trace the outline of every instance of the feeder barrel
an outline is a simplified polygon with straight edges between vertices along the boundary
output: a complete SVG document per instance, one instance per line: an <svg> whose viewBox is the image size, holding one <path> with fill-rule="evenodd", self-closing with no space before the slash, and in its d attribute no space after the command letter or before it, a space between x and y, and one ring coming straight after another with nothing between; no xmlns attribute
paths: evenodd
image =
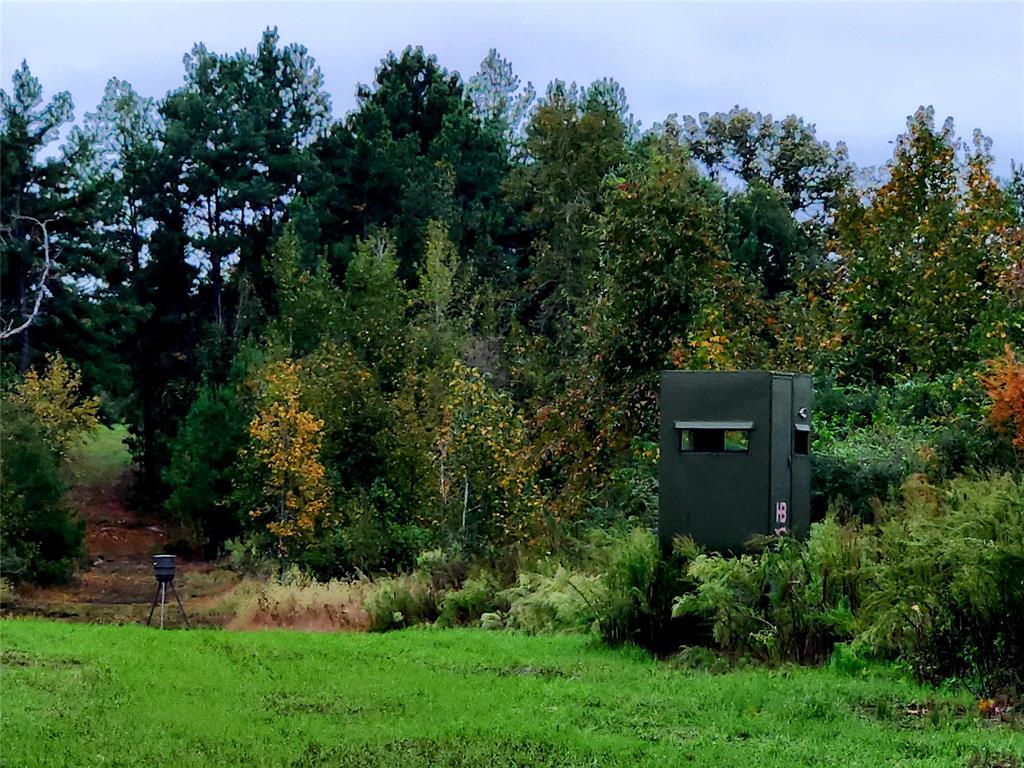
<svg viewBox="0 0 1024 768"><path fill-rule="evenodd" d="M153 558L153 570L157 581L173 581L175 574L175 567L176 557L173 555L155 555Z"/></svg>

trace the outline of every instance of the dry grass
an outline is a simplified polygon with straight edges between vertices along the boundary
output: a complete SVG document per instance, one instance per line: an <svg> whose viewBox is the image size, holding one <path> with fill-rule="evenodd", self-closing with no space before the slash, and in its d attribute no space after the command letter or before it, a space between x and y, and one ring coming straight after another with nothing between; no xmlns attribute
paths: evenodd
<svg viewBox="0 0 1024 768"><path fill-rule="evenodd" d="M238 586L227 600L234 604L234 617L227 622L227 629L248 630L274 628L284 628L320 632L345 631L366 631L370 626L370 618L364 607L365 602L378 588L375 584L365 581L346 581L314 582L287 576L265 583L247 581Z"/></svg>

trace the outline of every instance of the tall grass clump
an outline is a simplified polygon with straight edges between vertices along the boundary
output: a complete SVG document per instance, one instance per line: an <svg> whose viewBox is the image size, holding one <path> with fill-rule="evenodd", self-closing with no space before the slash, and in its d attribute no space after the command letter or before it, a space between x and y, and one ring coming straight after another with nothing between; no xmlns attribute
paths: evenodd
<svg viewBox="0 0 1024 768"><path fill-rule="evenodd" d="M371 631L386 631L433 622L439 617L439 595L431 583L429 578L420 572L409 574L402 574L380 578L376 580L364 603L364 608L369 618Z"/></svg>
<svg viewBox="0 0 1024 768"><path fill-rule="evenodd" d="M600 601L604 586L600 575L571 569L558 564L551 573L524 571L519 573L515 584L500 593L499 597L508 603L508 612L489 619L489 625L496 628L499 618L505 627L530 634L587 632L593 629L598 619L596 604Z"/></svg>
<svg viewBox="0 0 1024 768"><path fill-rule="evenodd" d="M655 534L643 527L624 530L593 531L588 538L584 556L578 563L546 563L542 569L520 571L514 585L496 594L497 600L507 603L507 610L485 616L487 626L496 626L498 618L508 628L532 633L549 632L592 632L608 645L635 644L656 652L674 650L695 624L676 620L672 615L672 597L687 586L686 563L697 551L694 547L668 555L662 552Z"/></svg>
<svg viewBox="0 0 1024 768"><path fill-rule="evenodd" d="M276 627L318 631L362 631L370 628L371 620L363 605L376 590L377 586L363 580L316 582L295 568L256 587L249 581L237 590L234 598L236 602L235 616L228 624L229 629L259 629Z"/></svg>
<svg viewBox="0 0 1024 768"><path fill-rule="evenodd" d="M682 538L672 552L664 553L655 534L643 528L636 528L623 534L606 536L597 548L604 589L596 606L598 617L597 627L602 639L610 645L632 643L658 653L673 651L683 642L696 642L702 634L703 628L699 623L679 621L672 613L673 597L692 586L687 576L688 563L701 551L690 541Z"/></svg>

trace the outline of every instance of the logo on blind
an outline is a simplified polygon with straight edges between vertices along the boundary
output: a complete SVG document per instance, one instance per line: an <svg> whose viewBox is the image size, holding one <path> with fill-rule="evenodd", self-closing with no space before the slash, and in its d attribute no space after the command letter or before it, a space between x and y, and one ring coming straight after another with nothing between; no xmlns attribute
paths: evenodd
<svg viewBox="0 0 1024 768"><path fill-rule="evenodd" d="M774 531L775 535L785 535L788 531L788 504L784 501L777 501L775 511L775 524Z"/></svg>

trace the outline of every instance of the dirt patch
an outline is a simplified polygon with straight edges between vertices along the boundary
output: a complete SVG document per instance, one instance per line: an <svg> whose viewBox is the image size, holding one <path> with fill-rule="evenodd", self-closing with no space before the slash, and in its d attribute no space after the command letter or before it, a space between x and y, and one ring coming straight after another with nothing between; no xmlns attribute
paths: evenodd
<svg viewBox="0 0 1024 768"><path fill-rule="evenodd" d="M180 535L155 516L130 508L125 502L126 472L112 478L109 485L78 485L70 492L70 503L86 524L85 545L88 565L66 585L45 587L23 586L18 591L11 613L83 621L119 623L145 621L157 588L151 570L151 556L166 549ZM179 556L176 588L195 624L224 625L230 617L219 613L221 598L235 587L240 578L213 561L191 560ZM170 616L178 613L174 604Z"/></svg>
<svg viewBox="0 0 1024 768"><path fill-rule="evenodd" d="M145 559L166 547L169 538L167 530L161 521L128 508L124 502L124 483L120 482L110 487L83 486L73 490L71 496L72 504L86 523L85 547L90 557L108 561Z"/></svg>

